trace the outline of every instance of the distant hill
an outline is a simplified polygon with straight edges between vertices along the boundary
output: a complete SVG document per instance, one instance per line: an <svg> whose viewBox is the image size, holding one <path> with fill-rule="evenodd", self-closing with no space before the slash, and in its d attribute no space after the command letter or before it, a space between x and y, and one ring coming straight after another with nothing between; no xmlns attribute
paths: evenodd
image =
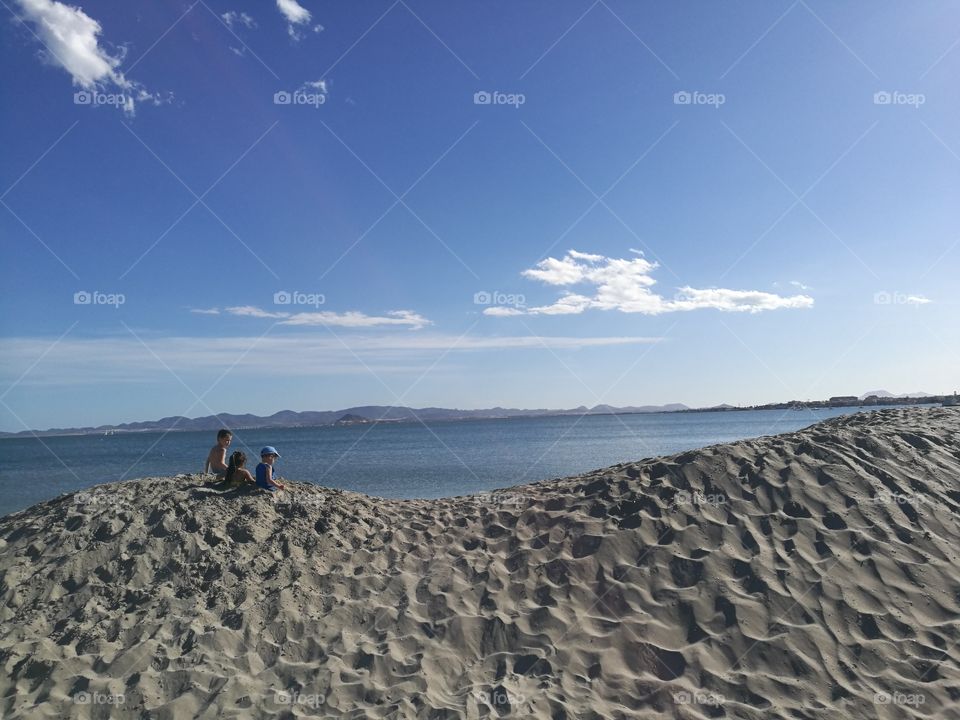
<svg viewBox="0 0 960 720"><path fill-rule="evenodd" d="M932 394L921 391L898 394L894 394L885 390L875 390L862 394L859 399L863 400L871 396L875 396L879 398L911 398L930 397Z"/></svg>
<svg viewBox="0 0 960 720"><path fill-rule="evenodd" d="M0 437L69 435L163 431L214 431L224 427L237 429L248 428L309 427L376 422L409 422L504 418L517 417L628 413L667 412L690 410L686 405L675 403L661 406L617 407L602 404L591 408L583 406L573 409L521 409L496 407L488 409L466 410L433 407L415 408L400 406L360 406L334 411L298 411L283 410L268 416L223 413L195 418L172 416L154 420L92 427L54 428L40 431L0 432Z"/></svg>
<svg viewBox="0 0 960 720"><path fill-rule="evenodd" d="M869 391L861 395L860 398L862 400L868 398L866 397L875 396L879 398L890 398L895 397L895 395L885 390L875 390L873 391Z"/></svg>

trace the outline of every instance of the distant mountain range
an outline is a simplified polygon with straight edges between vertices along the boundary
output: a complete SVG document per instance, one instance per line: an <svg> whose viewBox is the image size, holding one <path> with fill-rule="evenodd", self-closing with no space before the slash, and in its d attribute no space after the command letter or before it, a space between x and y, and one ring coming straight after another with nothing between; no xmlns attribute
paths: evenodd
<svg viewBox="0 0 960 720"><path fill-rule="evenodd" d="M310 411L300 412L285 410L266 416L221 413L192 419L181 416L164 417L158 420L92 427L54 428L42 431L0 432L0 437L106 434L160 431L214 431L224 427L233 429L338 426L391 422L447 421L523 417L598 415L703 411L721 412L742 410L839 407L836 401L812 401L806 400L747 406L723 404L705 408L691 408L681 403L620 407L604 404L591 407L582 406L571 409L521 409L496 407L488 409L466 410L433 407L417 408L402 406L361 406L333 411ZM921 392L895 395L885 390L874 390L859 396L858 405L895 405L912 404L910 400L923 398L923 402L957 403L956 397L934 396Z"/></svg>
<svg viewBox="0 0 960 720"><path fill-rule="evenodd" d="M53 428L42 431L2 432L0 437L68 435L142 432L175 430L184 431L217 430L224 427L240 429L247 428L310 427L333 425L349 425L376 422L408 422L504 418L515 417L662 412L689 410L688 406L678 403L659 405L616 407L609 405L598 405L591 408L584 406L568 410L495 408L474 410L465 410L431 407L419 409L401 406L362 406L333 411L310 411L300 412L284 410L269 416L224 413L196 418L177 416L166 417L159 420L75 428Z"/></svg>

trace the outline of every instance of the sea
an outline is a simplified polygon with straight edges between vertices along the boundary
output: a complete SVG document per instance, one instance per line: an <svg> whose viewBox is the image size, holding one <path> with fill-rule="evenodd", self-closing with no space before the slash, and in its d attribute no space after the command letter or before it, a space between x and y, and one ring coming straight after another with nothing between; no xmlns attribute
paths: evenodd
<svg viewBox="0 0 960 720"><path fill-rule="evenodd" d="M258 461L260 447L271 444L282 454L274 469L281 477L388 498L432 498L464 495L577 474L619 463L675 453L719 443L793 431L832 417L870 409L849 408L530 417L417 423L413 422L290 428L236 429L231 450L244 450L251 470ZM67 493L110 481L201 472L208 451L215 443L215 432L173 431L70 436L0 438L0 516Z"/></svg>

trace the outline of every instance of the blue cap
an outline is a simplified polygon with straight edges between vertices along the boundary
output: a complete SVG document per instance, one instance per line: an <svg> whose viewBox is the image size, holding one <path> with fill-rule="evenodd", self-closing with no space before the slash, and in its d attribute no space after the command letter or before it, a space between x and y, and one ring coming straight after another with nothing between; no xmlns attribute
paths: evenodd
<svg viewBox="0 0 960 720"><path fill-rule="evenodd" d="M273 446L267 446L262 449L260 453L261 457L267 455L271 454L280 457L279 453L277 451Z"/></svg>

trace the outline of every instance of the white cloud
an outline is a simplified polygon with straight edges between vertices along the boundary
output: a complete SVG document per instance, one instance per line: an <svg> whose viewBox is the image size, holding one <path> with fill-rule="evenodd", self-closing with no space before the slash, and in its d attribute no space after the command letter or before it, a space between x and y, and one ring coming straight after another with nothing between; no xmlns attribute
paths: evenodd
<svg viewBox="0 0 960 720"><path fill-rule="evenodd" d="M650 315L710 308L728 312L743 312L756 313L766 310L813 307L813 299L805 295L784 296L753 290L737 290L721 288L701 289L681 287L672 299L668 299L650 289L657 283L651 275L659 265L640 256L629 259L613 258L571 250L562 258L547 258L522 273L525 277L555 286L592 285L595 292L591 295L568 291L552 304L522 309L495 307L485 309L484 314L494 316L579 314L589 309L614 310L626 313L638 313Z"/></svg>
<svg viewBox="0 0 960 720"><path fill-rule="evenodd" d="M309 22L311 18L311 13L297 2L297 0L276 0L277 7L290 24L304 24Z"/></svg>
<svg viewBox="0 0 960 720"><path fill-rule="evenodd" d="M395 325L400 326L407 326L413 329L420 329L433 323L418 313L405 310L391 311L382 316L373 316L357 311L350 311L342 313L328 311L302 312L293 313L276 311L267 311L255 306L235 306L226 308L225 312L238 316L280 320L279 325L302 326L328 326L358 328L364 328Z"/></svg>
<svg viewBox="0 0 960 720"><path fill-rule="evenodd" d="M485 310L484 314L492 316L506 317L511 316L523 315L524 311L512 307L504 306L493 306Z"/></svg>
<svg viewBox="0 0 960 720"><path fill-rule="evenodd" d="M191 308L190 311L191 313L207 315L219 315L221 311L217 308L202 309L200 308Z"/></svg>
<svg viewBox="0 0 960 720"><path fill-rule="evenodd" d="M921 305L931 303L932 301L924 296L920 296L908 295L905 302L908 304L917 305Z"/></svg>
<svg viewBox="0 0 960 720"><path fill-rule="evenodd" d="M768 310L812 307L813 299L804 295L798 295L786 297L759 291L745 291L725 289L698 289L683 287L673 301L668 304L668 310L690 310L710 308L731 312L745 312L754 313Z"/></svg>
<svg viewBox="0 0 960 720"><path fill-rule="evenodd" d="M229 11L222 14L221 18L232 31L236 27L243 26L249 29L255 29L257 25L254 19L249 14L242 12Z"/></svg>
<svg viewBox="0 0 960 720"><path fill-rule="evenodd" d="M98 43L102 29L100 23L85 13L81 8L69 6L55 0L17 0L23 14L22 20L31 24L36 35L44 47L44 59L49 63L60 66L70 74L75 85L89 91L103 89L121 91L125 99L119 105L128 114L133 115L136 101L152 101L155 105L161 102L160 98L147 92L140 84L127 79L119 69L124 57L122 50L112 54Z"/></svg>
<svg viewBox="0 0 960 720"><path fill-rule="evenodd" d="M791 280L789 284L803 291L808 291L813 289L813 288L799 281Z"/></svg>
<svg viewBox="0 0 960 720"><path fill-rule="evenodd" d="M288 22L288 33L294 41L302 39L299 30L299 26L308 27L312 16L309 10L305 8L296 0L276 0L277 7ZM315 33L322 32L324 28L319 23L310 28Z"/></svg>

